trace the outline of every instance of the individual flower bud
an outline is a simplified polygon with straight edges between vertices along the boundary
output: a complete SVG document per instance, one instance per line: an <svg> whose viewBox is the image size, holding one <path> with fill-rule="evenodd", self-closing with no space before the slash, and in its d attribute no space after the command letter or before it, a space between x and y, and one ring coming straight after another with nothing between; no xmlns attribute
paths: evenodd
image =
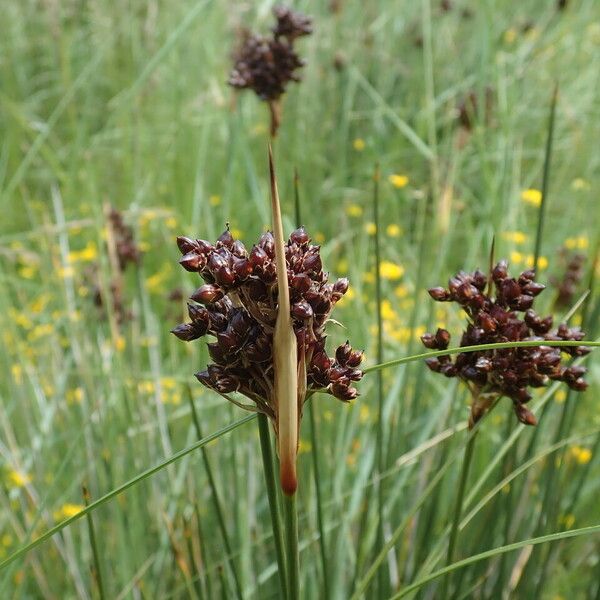
<svg viewBox="0 0 600 600"><path fill-rule="evenodd" d="M246 258L240 258L234 255L233 260L233 271L236 278L240 281L245 281L249 277L252 272L252 267L250 261Z"/></svg>
<svg viewBox="0 0 600 600"><path fill-rule="evenodd" d="M224 266L214 271L214 276L217 284L226 288L231 287L235 283L236 279L234 272L227 266Z"/></svg>
<svg viewBox="0 0 600 600"><path fill-rule="evenodd" d="M291 310L292 316L297 319L309 319L315 315L311 306L308 302L304 301L300 301L292 305Z"/></svg>
<svg viewBox="0 0 600 600"><path fill-rule="evenodd" d="M437 344L437 348L441 350L445 350L448 346L451 338L450 333L446 330L442 328L438 328L435 335L435 339Z"/></svg>
<svg viewBox="0 0 600 600"><path fill-rule="evenodd" d="M204 255L200 254L195 251L191 251L184 255L183 255L179 262L183 267L186 270L190 272L196 272L204 268L206 264L206 258Z"/></svg>
<svg viewBox="0 0 600 600"><path fill-rule="evenodd" d="M349 286L349 282L347 278L340 278L334 283L333 288L333 294L341 296L347 292Z"/></svg>
<svg viewBox="0 0 600 600"><path fill-rule="evenodd" d="M540 283L535 282L531 282L522 286L522 290L523 294L526 294L534 297L540 294L544 290L546 286Z"/></svg>
<svg viewBox="0 0 600 600"><path fill-rule="evenodd" d="M188 303L188 314L191 320L195 322L200 322L208 324L209 320L209 315L207 309L203 306L195 305L197 304Z"/></svg>
<svg viewBox="0 0 600 600"><path fill-rule="evenodd" d="M307 244L310 240L310 239L304 227L300 227L294 231L290 236L290 241L301 246Z"/></svg>
<svg viewBox="0 0 600 600"><path fill-rule="evenodd" d="M221 247L225 247L229 249L233 248L234 241L233 237L228 228L218 237L216 245L217 248Z"/></svg>
<svg viewBox="0 0 600 600"><path fill-rule="evenodd" d="M232 245L231 249L231 253L235 256L239 258L247 258L248 256L246 249L243 243L239 240L235 240Z"/></svg>
<svg viewBox="0 0 600 600"><path fill-rule="evenodd" d="M479 312L477 319L478 324L485 333L491 333L497 330L497 323L493 317L489 314L485 312Z"/></svg>
<svg viewBox="0 0 600 600"><path fill-rule="evenodd" d="M437 341L435 335L434 335L430 333L424 333L420 338L424 346L429 349L433 350L437 349Z"/></svg>
<svg viewBox="0 0 600 600"><path fill-rule="evenodd" d="M500 260L492 270L492 278L494 282L498 282L505 279L508 273L508 263L504 260Z"/></svg>
<svg viewBox="0 0 600 600"><path fill-rule="evenodd" d="M359 366L362 361L363 357L363 352L359 351L353 350L347 360L346 364L348 367L355 368Z"/></svg>
<svg viewBox="0 0 600 600"><path fill-rule="evenodd" d="M350 357L352 353L352 349L348 341L344 342L346 343L337 348L335 356L337 361L340 365L345 366Z"/></svg>
<svg viewBox="0 0 600 600"><path fill-rule="evenodd" d="M441 366L440 362L438 358L432 357L433 358L429 358L425 359L425 362L428 368L434 372L440 372Z"/></svg>
<svg viewBox="0 0 600 600"><path fill-rule="evenodd" d="M198 249L198 245L196 241L190 238L183 236L177 236L177 244L182 254L186 254Z"/></svg>
<svg viewBox="0 0 600 600"><path fill-rule="evenodd" d="M518 403L514 405L514 410L517 417L520 422L526 425L534 426L537 424L537 420L533 413L527 409L524 405Z"/></svg>
<svg viewBox="0 0 600 600"><path fill-rule="evenodd" d="M170 330L175 336L184 341L191 341L197 339L202 336L206 332L202 332L202 328L197 326L193 323L183 323Z"/></svg>
<svg viewBox="0 0 600 600"><path fill-rule="evenodd" d="M268 231L261 235L260 239L258 244L260 248L262 248L269 258L273 259L275 255L275 251L274 238L272 232Z"/></svg>
<svg viewBox="0 0 600 600"><path fill-rule="evenodd" d="M318 246L313 246L305 253L303 261L303 266L307 273L319 273L322 269L322 265Z"/></svg>
<svg viewBox="0 0 600 600"><path fill-rule="evenodd" d="M450 300L450 294L445 288L441 287L433 287L428 290L429 295L436 301L446 301Z"/></svg>
<svg viewBox="0 0 600 600"><path fill-rule="evenodd" d="M228 260L219 252L213 252L210 256L208 260L208 267L213 275L219 270L225 268L229 266Z"/></svg>
<svg viewBox="0 0 600 600"><path fill-rule="evenodd" d="M347 384L335 382L331 384L331 391L334 396L340 400L348 402L353 400L359 395L356 389L347 385Z"/></svg>
<svg viewBox="0 0 600 600"><path fill-rule="evenodd" d="M205 284L200 287L192 294L191 299L197 302L204 304L210 304L215 302L219 300L223 297L224 293L222 289L215 285L211 284Z"/></svg>
<svg viewBox="0 0 600 600"><path fill-rule="evenodd" d="M258 246L254 246L251 251L249 259L250 263L253 268L262 268L265 264L269 257L266 251L262 247Z"/></svg>
<svg viewBox="0 0 600 600"><path fill-rule="evenodd" d="M487 284L487 277L484 273L477 269L473 274L473 279L472 283L480 292L484 291Z"/></svg>

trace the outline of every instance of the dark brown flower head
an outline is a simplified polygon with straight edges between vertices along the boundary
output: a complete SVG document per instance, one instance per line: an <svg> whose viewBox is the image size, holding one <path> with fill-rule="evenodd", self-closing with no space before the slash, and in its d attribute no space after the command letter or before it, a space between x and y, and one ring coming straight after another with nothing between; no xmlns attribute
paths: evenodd
<svg viewBox="0 0 600 600"><path fill-rule="evenodd" d="M252 89L260 99L268 102L271 113L271 133L275 136L281 119L279 101L290 82L297 82L301 80L298 71L305 64L294 48L295 39L312 33L312 19L283 6L273 8L276 23L270 37L245 32L240 46L234 56L234 65L228 80L229 85L238 89Z"/></svg>
<svg viewBox="0 0 600 600"><path fill-rule="evenodd" d="M312 19L309 17L293 10L285 6L277 6L273 8L273 13L277 21L276 25L272 30L274 38L277 39L284 36L291 44L296 38L311 34L313 30L312 25Z"/></svg>
<svg viewBox="0 0 600 600"><path fill-rule="evenodd" d="M583 340L585 335L579 328L570 328L564 323L554 330L552 316L541 317L532 308L536 297L544 290L544 286L536 282L534 271L525 271L515 279L509 277L507 261L500 261L492 270L489 276L479 271L471 273L460 272L449 280L448 288L436 287L428 291L435 301L457 302L468 315L468 325L462 335L460 347L517 341ZM512 399L515 412L520 422L532 425L537 421L525 405L531 398L529 387L543 387L551 380L563 381L574 391L584 391L587 385L583 378L586 368L578 366L563 366L561 350L573 357L583 356L591 350L586 346L560 347L541 346L525 347L459 353L454 360L449 355L427 359L426 363L431 370L449 377L458 377L467 383L473 393L470 424L475 424L498 397L506 396ZM421 338L424 345L430 349L446 350L450 341L450 334L444 329L438 329L435 334L426 333Z"/></svg>
<svg viewBox="0 0 600 600"><path fill-rule="evenodd" d="M578 253L570 254L563 250L560 257L564 266L564 270L560 278L554 278L550 281L557 291L557 296L555 300L555 307L562 309L567 309L571 307L576 299L576 295L579 290L579 286L584 276L586 256Z"/></svg>
<svg viewBox="0 0 600 600"><path fill-rule="evenodd" d="M204 282L192 295L189 310L190 322L175 327L171 332L185 342L209 335L215 340L207 345L213 363L196 376L204 386L223 394L238 392L255 402L257 409L275 420L277 400L274 396L273 337L277 314L278 283L276 274L274 237L271 232L264 233L250 251L227 230L214 243L185 237L176 239L183 255L179 263L187 270L198 273ZM332 358L325 350L325 328L333 308L349 288L346 278L330 284L322 266L319 246L313 245L302 226L291 234L285 248L293 326L297 341L299 384L305 391L316 390L327 392L343 401L353 400L359 394L353 384L363 376L359 367L363 354L352 349L348 342L338 348Z"/></svg>
<svg viewBox="0 0 600 600"><path fill-rule="evenodd" d="M121 271L124 271L128 263L138 265L141 259L141 252L135 241L132 228L125 223L121 212L112 206L109 212L108 216L112 233L115 250Z"/></svg>

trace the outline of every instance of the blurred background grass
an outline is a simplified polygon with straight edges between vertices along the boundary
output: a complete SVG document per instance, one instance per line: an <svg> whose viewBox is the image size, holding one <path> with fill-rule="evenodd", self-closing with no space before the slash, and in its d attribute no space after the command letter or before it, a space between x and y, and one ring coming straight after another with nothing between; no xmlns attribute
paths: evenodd
<svg viewBox="0 0 600 600"><path fill-rule="evenodd" d="M205 435L243 415L193 379L208 357L202 344L183 345L167 332L183 319L183 301L172 291L192 292L196 282L177 265L176 234L214 239L226 224L249 246L268 225L266 150L269 114L251 94L236 95L225 85L238 29L269 29L271 2L22 0L4 3L0 35L0 322L2 333L0 405L0 555L4 556L83 506L82 483L95 498L197 439L185 393L190 384ZM349 276L353 288L335 315L345 328L331 327L332 345L348 338L375 362L372 173L380 165L383 309L386 359L420 351L419 334L441 323L457 333L463 318L429 302L425 288L443 283L458 269L486 268L493 234L497 256L506 256L515 271L532 262L550 97L556 80L560 87L540 277L544 283L562 274L561 247L587 255L586 274L574 300L583 294L598 237L600 6L593 0L573 0L561 11L554 2L404 2L298 2L295 7L315 17L315 33L298 43L307 62L302 83L289 89L276 154L287 229L293 226L293 171L298 168L304 225L323 248L326 267L337 276ZM377 519L383 518L386 536L397 527L450 454L464 445L465 391L431 377L419 363L385 372L386 511L380 516L371 500L377 402L371 377L361 383L362 398L349 408L326 396L315 398L331 596L344 599L372 562ZM495 457L499 459L476 499L520 464L561 439L573 438L561 454L545 456L488 502L459 538L458 558L533 535L598 523L597 437L585 435L598 428L598 361L591 355L589 392L566 403L563 390L551 395L538 430L526 429L505 448L515 423L505 400L481 430L471 477L473 485ZM230 597L235 591L200 454L194 453L93 513L106 598ZM235 567L247 598L277 596L274 557L255 428L248 425L208 447L233 546ZM475 565L462 574L464 597L501 597L499 589L519 598L595 597L600 560L598 540L582 539ZM88 598L98 594L89 567L94 564L87 527L82 520L0 573L0 595L7 598ZM459 467L452 465L437 489L414 515L386 564L393 583L411 581L427 566L450 521ZM133 317L122 322L94 306L88 273L95 272L106 295L113 272L106 247L105 203L122 210L144 253L142 263L126 272L123 297ZM304 597L318 597L323 576L317 556L317 527L307 419L301 442L300 534ZM539 299L550 311L555 290ZM416 447L424 452L416 462L407 454ZM421 596L436 597L432 585ZM548 466L560 460L558 475ZM550 480L551 500L543 494Z"/></svg>

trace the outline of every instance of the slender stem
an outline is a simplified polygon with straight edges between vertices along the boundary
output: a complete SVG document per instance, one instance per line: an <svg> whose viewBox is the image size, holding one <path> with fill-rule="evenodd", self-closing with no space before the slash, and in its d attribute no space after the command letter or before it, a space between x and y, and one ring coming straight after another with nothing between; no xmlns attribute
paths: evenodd
<svg viewBox="0 0 600 600"><path fill-rule="evenodd" d="M220 496L216 484L211 464L205 447L201 447L201 452L206 473L209 481L214 507L226 552L227 562L233 574L237 596L241 600L243 596L241 584L234 560L231 544L226 525ZM187 393L191 409L192 418L198 439L202 439L202 432L196 409L193 400L191 390L188 385Z"/></svg>
<svg viewBox="0 0 600 600"><path fill-rule="evenodd" d="M91 546L94 565L93 572L94 579L97 585L99 600L104 600L105 596L103 580L99 554L98 551L94 525L92 515L88 513L86 517L90 542ZM89 492L86 486L82 486L82 493L85 505L87 508L89 506L90 498Z"/></svg>
<svg viewBox="0 0 600 600"><path fill-rule="evenodd" d="M544 220L546 212L547 196L549 183L553 136L554 132L555 115L558 91L558 84L555 84L551 101L549 120L544 162L541 196L541 202L538 217L533 266L536 273L538 269L538 264L541 248Z"/></svg>
<svg viewBox="0 0 600 600"><path fill-rule="evenodd" d="M319 544L323 575L323 588L324 598L329 598L328 570L327 561L326 543L323 517L322 500L320 475L319 460L319 437L317 431L317 425L315 417L315 410L313 401L308 401L308 408L310 423L311 445L311 452L316 495L317 520L317 524L319 532ZM294 211L296 227L300 227L302 223L299 183L299 176L297 168L294 168Z"/></svg>
<svg viewBox="0 0 600 600"><path fill-rule="evenodd" d="M319 543L323 575L323 588L324 598L329 598L328 572L325 534L323 517L321 487L320 484L320 474L317 447L318 440L316 418L315 420L313 402L309 401L309 412L311 436L312 458L316 495L317 515L317 522L319 533Z"/></svg>
<svg viewBox="0 0 600 600"><path fill-rule="evenodd" d="M459 525L461 518L464 496L474 449L477 431L468 440L465 449L458 490L456 500L453 521L449 539L446 560L446 566L452 564L458 533ZM443 578L442 587L442 592L440 596L441 600L447 598L447 594L449 581L449 576Z"/></svg>
<svg viewBox="0 0 600 600"><path fill-rule="evenodd" d="M299 585L299 562L298 539L298 528L296 498L298 494L284 495L284 504L286 535L286 548L288 571L289 578L288 582L289 600L299 600L300 596Z"/></svg>
<svg viewBox="0 0 600 600"><path fill-rule="evenodd" d="M268 419L264 414L259 414L257 419L258 423L265 481L267 490L273 534L276 552L281 592L283 598L288 598L287 589L287 573L284 549L282 525L277 491L278 487L271 443Z"/></svg>
<svg viewBox="0 0 600 600"><path fill-rule="evenodd" d="M380 244L379 191L379 184L380 174L379 165L376 165L373 177L373 218L375 226L374 244L375 248L375 292L377 327L377 363L382 364L384 359L383 354L383 323L381 307L382 298L380 268L381 257ZM383 485L380 478L385 468L383 444L384 444L383 419L384 402L383 381L383 373L378 370L377 379L378 413L376 447L377 459L377 503L378 509L377 538L376 549L381 548L384 543L383 520ZM385 597L385 584L382 569L378 573L378 594L380 598Z"/></svg>

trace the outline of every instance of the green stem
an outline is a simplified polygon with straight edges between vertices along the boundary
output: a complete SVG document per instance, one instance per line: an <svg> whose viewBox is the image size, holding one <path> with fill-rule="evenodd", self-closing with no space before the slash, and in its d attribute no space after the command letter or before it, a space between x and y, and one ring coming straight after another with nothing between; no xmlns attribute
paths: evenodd
<svg viewBox="0 0 600 600"><path fill-rule="evenodd" d="M446 560L446 567L452 564L458 533L459 525L461 518L464 496L474 449L477 431L468 440L465 449L458 491L456 499L453 521L449 539ZM442 592L440 596L441 600L447 598L447 594L449 581L449 576L443 578L442 587Z"/></svg>
<svg viewBox="0 0 600 600"><path fill-rule="evenodd" d="M105 596L103 580L100 560L100 556L98 551L94 525L91 514L87 513L86 517L90 542L91 546L94 565L93 574L98 590L98 595L100 600L104 600ZM86 507L89 507L90 495L86 486L82 486L82 491L84 502Z"/></svg>
<svg viewBox="0 0 600 600"><path fill-rule="evenodd" d="M317 448L318 437L316 420L314 414L314 409L313 402L309 401L309 411L312 452L311 450L314 477L316 494L317 522L319 533L319 543L322 567L323 575L323 588L324 598L329 598L329 594L327 556L322 504L322 498L320 480L320 473Z"/></svg>
<svg viewBox="0 0 600 600"><path fill-rule="evenodd" d="M299 600L300 596L299 587L299 562L298 539L298 525L296 499L297 493L290 496L284 495L284 504L286 535L286 548L288 571L289 578L288 582L289 600Z"/></svg>
<svg viewBox="0 0 600 600"><path fill-rule="evenodd" d="M538 264L541 248L544 221L546 212L547 196L549 183L553 136L554 132L555 115L558 91L558 84L555 84L552 97L548 125L548 131L546 145L543 171L541 203L538 215L537 231L536 233L533 268L537 274L538 269Z"/></svg>
<svg viewBox="0 0 600 600"><path fill-rule="evenodd" d="M376 165L373 177L373 218L375 226L374 244L375 258L375 293L377 328L377 363L382 364L384 359L383 354L383 321L381 307L382 298L380 268L381 259L380 238L379 195L379 186L380 172L379 165ZM384 404L383 375L380 370L377 375L377 388L378 414L376 440L376 456L377 484L376 488L378 513L376 548L381 548L384 543L383 520L383 485L381 479L381 475L385 469L384 453L383 444L384 446L383 416ZM385 586L383 570L379 570L377 578L378 582L378 596L381 598L385 597Z"/></svg>
<svg viewBox="0 0 600 600"><path fill-rule="evenodd" d="M211 491L214 507L226 552L227 562L231 570L234 579L237 597L241 600L243 596L241 585L234 560L229 536L225 522L224 513L221 500L219 495L210 461L205 447L201 447L201 452ZM191 390L188 385L187 393L191 409L192 418L198 439L202 439L202 432L196 409L193 400Z"/></svg>
<svg viewBox="0 0 600 600"><path fill-rule="evenodd" d="M287 573L284 549L282 525L278 497L276 471L274 467L274 460L271 443L268 419L265 414L258 414L258 423L265 481L267 490L273 534L276 552L279 576L280 590L283 598L288 598L287 589Z"/></svg>

